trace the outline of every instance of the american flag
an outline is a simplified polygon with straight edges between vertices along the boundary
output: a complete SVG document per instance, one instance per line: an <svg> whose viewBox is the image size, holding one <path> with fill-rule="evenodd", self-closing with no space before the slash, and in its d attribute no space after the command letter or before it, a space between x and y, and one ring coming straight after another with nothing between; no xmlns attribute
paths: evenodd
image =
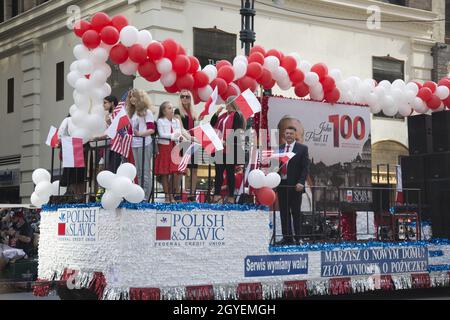
<svg viewBox="0 0 450 320"><path fill-rule="evenodd" d="M191 157L201 146L200 144L196 143L192 143L189 147L184 154L178 167L178 172L184 172L186 169L188 164L189 164Z"/></svg>
<svg viewBox="0 0 450 320"><path fill-rule="evenodd" d="M111 150L122 155L123 157L128 158L130 153L132 141L133 136L128 133L128 127L124 127L118 131L116 137L112 141ZM125 103L128 93L128 89L122 97L121 100L118 104L113 111L112 117L113 119L119 113L122 108L125 108Z"/></svg>

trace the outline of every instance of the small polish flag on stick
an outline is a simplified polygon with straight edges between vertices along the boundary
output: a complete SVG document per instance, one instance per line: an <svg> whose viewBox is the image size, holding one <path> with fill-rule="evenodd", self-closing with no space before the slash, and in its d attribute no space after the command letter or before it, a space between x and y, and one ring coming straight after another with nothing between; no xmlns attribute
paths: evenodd
<svg viewBox="0 0 450 320"><path fill-rule="evenodd" d="M50 146L50 147L54 148L57 146L58 142L58 130L56 127L52 126L51 125L46 141L46 145Z"/></svg>
<svg viewBox="0 0 450 320"><path fill-rule="evenodd" d="M284 164L285 163L289 161L295 154L294 152L274 153L272 153L268 152L266 158L269 159L279 159L280 162ZM264 154L264 150L263 153L263 158L265 157Z"/></svg>
<svg viewBox="0 0 450 320"><path fill-rule="evenodd" d="M112 139L116 137L118 131L125 127L126 126L131 124L130 120L126 112L125 108L121 107L123 108L117 114L114 118L111 124L104 133Z"/></svg>
<svg viewBox="0 0 450 320"><path fill-rule="evenodd" d="M223 150L223 144L221 140L217 134L212 126L208 123L201 123L200 125L192 129L194 136L197 140L201 142L202 147L209 153L214 153L214 152Z"/></svg>
<svg viewBox="0 0 450 320"><path fill-rule="evenodd" d="M258 99L250 89L245 90L240 96L237 97L234 101L239 108L242 114L246 120L253 116L255 114L261 111L261 105Z"/></svg>
<svg viewBox="0 0 450 320"><path fill-rule="evenodd" d="M62 137L61 141L62 145L62 163L64 168L81 168L85 167L84 159L83 144L83 139L81 138L66 137Z"/></svg>
<svg viewBox="0 0 450 320"><path fill-rule="evenodd" d="M217 110L216 105L218 98L218 88L217 85L212 94L205 104L204 109L200 115L199 117L202 118L205 116L215 113Z"/></svg>
<svg viewBox="0 0 450 320"><path fill-rule="evenodd" d="M397 184L396 191L396 203L401 204L405 203L404 202L403 192L402 179L402 172L401 167L400 165L396 165Z"/></svg>

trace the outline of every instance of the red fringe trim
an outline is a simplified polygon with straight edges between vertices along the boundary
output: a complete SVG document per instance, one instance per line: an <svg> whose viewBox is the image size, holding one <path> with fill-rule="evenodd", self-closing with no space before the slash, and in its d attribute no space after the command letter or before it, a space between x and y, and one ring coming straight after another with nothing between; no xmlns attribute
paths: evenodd
<svg viewBox="0 0 450 320"><path fill-rule="evenodd" d="M94 272L94 276L90 284L89 289L90 290L94 292L97 296L100 301L102 299L104 290L106 286L106 279L102 272Z"/></svg>
<svg viewBox="0 0 450 320"><path fill-rule="evenodd" d="M262 300L263 296L262 288L262 284L260 283L239 283L237 289L237 299L240 300Z"/></svg>
<svg viewBox="0 0 450 320"><path fill-rule="evenodd" d="M161 295L160 290L159 288L130 288L130 300L159 300L161 299Z"/></svg>
<svg viewBox="0 0 450 320"><path fill-rule="evenodd" d="M429 288L431 287L431 283L430 276L428 273L422 273L420 274L411 274L412 282L412 288L416 289L425 288Z"/></svg>
<svg viewBox="0 0 450 320"><path fill-rule="evenodd" d="M186 287L186 300L214 300L214 290L212 285L205 285L203 286L190 286Z"/></svg>
<svg viewBox="0 0 450 320"><path fill-rule="evenodd" d="M42 279L37 279L33 286L33 295L39 297L41 297L48 296L50 291L50 285L48 280Z"/></svg>
<svg viewBox="0 0 450 320"><path fill-rule="evenodd" d="M303 281L285 281L284 284L284 296L287 298L297 298L295 299L306 297L308 296L307 285L307 281L305 280Z"/></svg>
<svg viewBox="0 0 450 320"><path fill-rule="evenodd" d="M335 278L329 280L329 288L331 295L338 295L349 294L352 292L351 283L351 278Z"/></svg>

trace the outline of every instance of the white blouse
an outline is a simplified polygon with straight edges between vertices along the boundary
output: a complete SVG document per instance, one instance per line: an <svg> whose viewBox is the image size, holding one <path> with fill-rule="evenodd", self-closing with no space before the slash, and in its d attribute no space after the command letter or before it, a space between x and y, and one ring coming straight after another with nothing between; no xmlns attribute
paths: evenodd
<svg viewBox="0 0 450 320"><path fill-rule="evenodd" d="M66 136L72 136L74 129L75 129L73 124L72 121L71 117L66 117L61 123L58 130L58 138L61 139L61 137Z"/></svg>
<svg viewBox="0 0 450 320"><path fill-rule="evenodd" d="M158 144L168 145L171 142L167 139L169 139L173 141L177 140L181 135L182 133L180 121L174 117L171 121L166 118L160 118L157 122L157 128L158 134L161 139L159 139Z"/></svg>

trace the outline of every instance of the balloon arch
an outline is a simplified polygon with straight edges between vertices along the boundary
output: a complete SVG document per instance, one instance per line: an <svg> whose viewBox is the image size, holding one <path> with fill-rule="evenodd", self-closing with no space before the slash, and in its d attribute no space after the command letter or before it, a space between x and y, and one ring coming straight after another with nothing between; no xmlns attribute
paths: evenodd
<svg viewBox="0 0 450 320"><path fill-rule="evenodd" d="M133 75L137 72L144 78L150 82L160 81L168 93L175 93L185 88L192 93L195 104L207 101L216 86L219 94L219 103L223 103L229 96L237 95L249 88L255 92L259 85L265 89L271 89L276 85L284 91L293 88L296 95L301 98L309 96L312 100L334 103L338 102L368 105L372 113L383 112L387 117L399 113L403 116L409 116L416 112L440 111L450 107L450 78L443 78L437 83L430 81L424 83L412 82L406 83L402 80L376 82L372 79L361 80L356 75L344 80L339 69L328 70L326 64L320 63L312 65L295 52L285 55L277 49L266 50L261 46L257 45L252 48L249 57L237 55L232 63L223 59L215 65L208 65L201 69L198 59L193 56L188 56L185 49L173 39L167 39L161 42L153 40L150 31L140 30L129 24L126 16L118 15L111 18L102 11L94 15L90 21L81 20L75 25L73 32L82 39L82 44L76 45L73 51L76 61L72 63L67 79L70 85L75 89L73 94L75 103L70 109L74 130L74 135L86 139L93 135L103 133L105 125L103 119L103 98L111 93L111 88L106 82L111 73L111 69L107 63L108 59L113 63L118 65L124 75Z"/></svg>

